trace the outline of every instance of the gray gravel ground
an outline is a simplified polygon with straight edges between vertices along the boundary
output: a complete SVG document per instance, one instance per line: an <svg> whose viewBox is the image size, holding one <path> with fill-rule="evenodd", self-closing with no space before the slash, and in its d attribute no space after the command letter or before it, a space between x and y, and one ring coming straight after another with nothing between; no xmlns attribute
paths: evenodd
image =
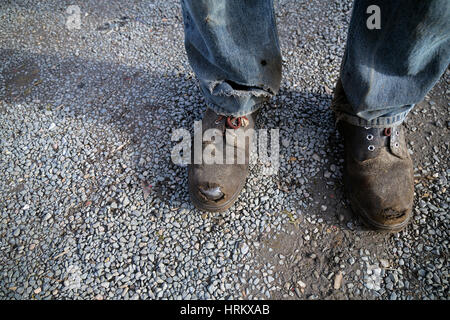
<svg viewBox="0 0 450 320"><path fill-rule="evenodd" d="M411 299L449 299L448 225L449 185L449 71L422 103L415 108L406 123L410 151L415 162L416 198L413 221L405 231L394 235L369 232L350 211L341 185L343 154L342 141L336 132L329 106L344 47L351 8L350 0L276 1L276 10L283 57L283 81L280 94L266 105L259 121L260 128L280 128L282 160L279 174L268 177L260 174L265 166L259 162L252 167L248 182L237 203L224 214L201 213L190 204L186 186L187 170L170 162L170 151L174 144L170 138L174 128L192 128L193 122L202 117L204 102L184 53L181 14L178 1L41 1L9 0L0 3L0 174L0 298L5 299ZM66 7L77 3L81 9L81 30L66 29Z"/></svg>

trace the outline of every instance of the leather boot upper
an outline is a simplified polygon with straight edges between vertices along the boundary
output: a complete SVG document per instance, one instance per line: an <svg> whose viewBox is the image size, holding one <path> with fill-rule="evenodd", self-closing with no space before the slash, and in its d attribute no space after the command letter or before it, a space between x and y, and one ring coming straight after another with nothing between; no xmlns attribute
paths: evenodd
<svg viewBox="0 0 450 320"><path fill-rule="evenodd" d="M223 158L222 163L205 163L204 158L201 164L192 163L188 168L189 192L194 205L200 209L210 211L221 211L225 210L234 203L238 196L244 185L248 174L249 160L249 142L244 145L238 144L236 139L234 139L237 133L251 133L246 131L254 128L255 122L255 113L239 118L221 116L217 114L208 108L202 120L202 136L208 129L212 129L216 132L215 136L219 139L213 139L202 142L202 154L221 154ZM227 157L229 151L233 152L231 159L232 163L227 163Z"/></svg>
<svg viewBox="0 0 450 320"><path fill-rule="evenodd" d="M412 210L414 192L413 171L413 164L408 152L402 126L397 126L381 128L362 127L353 125L341 120L338 124L338 129L344 139L345 162L344 167L344 183L353 211L360 215L365 223L378 230L397 231L403 228L410 219ZM347 103L343 90L336 90L333 103Z"/></svg>

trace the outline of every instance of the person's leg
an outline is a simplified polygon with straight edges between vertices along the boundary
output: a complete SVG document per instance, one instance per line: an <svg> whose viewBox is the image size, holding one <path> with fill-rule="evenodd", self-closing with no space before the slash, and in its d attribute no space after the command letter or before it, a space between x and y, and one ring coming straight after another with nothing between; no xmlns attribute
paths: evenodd
<svg viewBox="0 0 450 320"><path fill-rule="evenodd" d="M450 0L399 0L393 1L355 0L348 36L347 46L341 69L341 75L336 87L332 105L337 121L338 127L344 138L345 151L344 182L353 210L360 215L366 224L379 230L398 231L404 227L411 218L414 191L412 162L408 152L401 124L408 113L416 103L420 102L437 81L448 65L450 56ZM369 29L366 22L371 13L367 14L367 8L375 4L380 8L381 20L380 29Z"/></svg>
<svg viewBox="0 0 450 320"><path fill-rule="evenodd" d="M237 199L245 183L248 172L250 143L244 146L245 161L237 161L242 147L227 139L240 133L250 137L255 123L257 111L261 103L277 93L281 79L281 58L273 9L273 0L181 0L185 31L185 46L189 61L197 77L208 108L202 120L202 130L194 130L194 152L188 170L189 193L193 204L199 209L209 211L223 211L229 208ZM205 160L205 152L221 159L223 163L212 163ZM208 136L207 131L215 133L213 141L195 142L202 141L202 137ZM232 145L232 155L227 145ZM230 158L235 163L227 163Z"/></svg>
<svg viewBox="0 0 450 320"><path fill-rule="evenodd" d="M181 0L184 21L185 37L185 46L189 61L199 81L202 92L209 108L219 114L236 117L246 115L258 109L261 103L269 98L278 91L281 79L281 57L279 47L272 0Z"/></svg>
<svg viewBox="0 0 450 320"><path fill-rule="evenodd" d="M350 105L338 111L338 115L348 122L358 126L384 127L401 124L414 105L421 101L438 80L448 66L450 59L450 0L355 0L341 71L341 82ZM381 29L368 29L366 20L372 15L366 11L371 4L380 7Z"/></svg>

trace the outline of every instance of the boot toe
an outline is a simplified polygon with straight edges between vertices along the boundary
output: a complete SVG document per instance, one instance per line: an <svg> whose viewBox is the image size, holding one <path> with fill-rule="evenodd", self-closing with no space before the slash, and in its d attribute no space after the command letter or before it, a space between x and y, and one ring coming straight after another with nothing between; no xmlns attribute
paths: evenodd
<svg viewBox="0 0 450 320"><path fill-rule="evenodd" d="M347 191L353 211L359 215L367 226L382 231L400 231L408 222L412 214L412 210L414 189L410 167L411 163L407 160L400 171L397 165L397 170L389 166L385 166L384 170L378 169L384 166L376 165L377 159L367 161L374 163L371 167L375 170L368 170L367 167L353 163L351 173L347 173L345 181Z"/></svg>
<svg viewBox="0 0 450 320"><path fill-rule="evenodd" d="M190 167L189 174L189 190L192 202L199 209L214 212L222 212L229 208L236 200L245 183L246 171L240 166L224 166L207 165L199 168Z"/></svg>

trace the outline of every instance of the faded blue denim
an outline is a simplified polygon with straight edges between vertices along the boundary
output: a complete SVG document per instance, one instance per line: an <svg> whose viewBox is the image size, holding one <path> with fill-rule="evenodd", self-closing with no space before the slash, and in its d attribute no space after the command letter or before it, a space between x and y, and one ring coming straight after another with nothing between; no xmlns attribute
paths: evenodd
<svg viewBox="0 0 450 320"><path fill-rule="evenodd" d="M359 126L381 127L399 125L414 105L422 100L446 69L450 60L450 0L355 0L348 35L346 48L341 67L341 77L344 90L351 105L335 111L339 118ZM185 29L185 46L190 63L199 81L208 106L219 114L237 116L248 114L259 108L262 102L278 92L281 79L281 59L272 0L181 0ZM369 30L365 24L370 15L366 11L369 5L378 5L381 10L381 29Z"/></svg>

